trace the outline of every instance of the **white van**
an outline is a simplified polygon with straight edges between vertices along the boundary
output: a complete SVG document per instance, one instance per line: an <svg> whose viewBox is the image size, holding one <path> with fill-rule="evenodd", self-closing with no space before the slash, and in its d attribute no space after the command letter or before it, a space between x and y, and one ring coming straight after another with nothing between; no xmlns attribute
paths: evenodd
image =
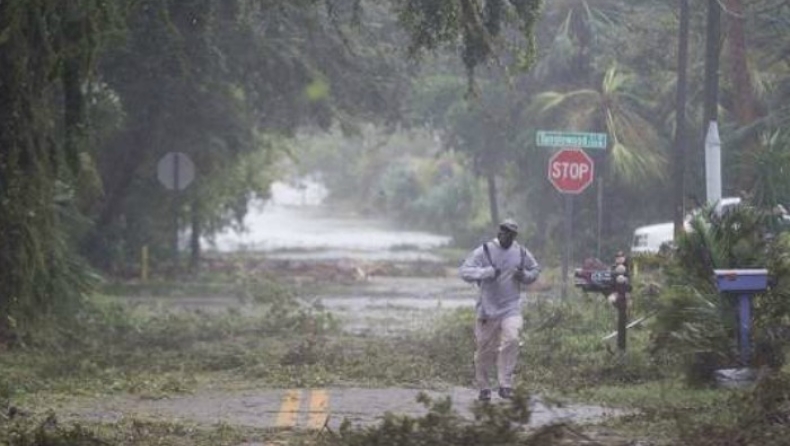
<svg viewBox="0 0 790 446"><path fill-rule="evenodd" d="M631 254L633 255L658 253L663 245L672 245L674 238L674 222L663 223L650 225L637 228L634 233L631 249Z"/></svg>
<svg viewBox="0 0 790 446"><path fill-rule="evenodd" d="M631 254L633 255L658 253L660 249L663 245L671 246L674 241L674 222L668 222L638 227L634 232L631 249ZM741 203L741 197L725 197L718 201L713 208L713 213L720 216L733 207ZM700 209L695 209L688 214L684 220L684 229L688 231L690 228L689 224L692 218L700 212Z"/></svg>

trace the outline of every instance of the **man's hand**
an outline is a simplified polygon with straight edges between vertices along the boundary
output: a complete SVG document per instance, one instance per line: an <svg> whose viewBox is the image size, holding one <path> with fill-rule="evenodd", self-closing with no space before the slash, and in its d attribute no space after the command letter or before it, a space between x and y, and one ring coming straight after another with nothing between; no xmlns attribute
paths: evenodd
<svg viewBox="0 0 790 446"><path fill-rule="evenodd" d="M501 271L497 268L493 266L491 266L487 267L488 270L484 275L482 280L487 281L494 281L498 279L501 273Z"/></svg>
<svg viewBox="0 0 790 446"><path fill-rule="evenodd" d="M513 275L514 279L524 284L530 284L536 281L540 271L537 267L529 270L519 268L514 271Z"/></svg>

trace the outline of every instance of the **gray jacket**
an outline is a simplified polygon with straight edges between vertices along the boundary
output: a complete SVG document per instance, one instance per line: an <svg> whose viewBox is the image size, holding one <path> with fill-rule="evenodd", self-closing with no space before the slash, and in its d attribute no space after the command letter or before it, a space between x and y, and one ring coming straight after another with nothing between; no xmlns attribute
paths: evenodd
<svg viewBox="0 0 790 446"><path fill-rule="evenodd" d="M496 238L474 250L465 260L459 270L461 278L467 282L479 284L480 292L476 307L477 317L481 319L497 319L521 314L521 291L522 285L527 285L537 280L540 272L539 264L528 250L515 242L507 249L503 249ZM524 273L523 279L519 282L514 274L518 269L522 269ZM497 278L495 270L500 270ZM489 249L487 254L484 245Z"/></svg>

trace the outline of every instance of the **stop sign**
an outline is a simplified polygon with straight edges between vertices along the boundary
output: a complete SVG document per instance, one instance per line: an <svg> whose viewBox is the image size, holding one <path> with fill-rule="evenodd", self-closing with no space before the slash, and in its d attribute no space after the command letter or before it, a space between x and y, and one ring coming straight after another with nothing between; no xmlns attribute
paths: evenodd
<svg viewBox="0 0 790 446"><path fill-rule="evenodd" d="M569 193L576 194L580 193L593 182L594 174L594 165L593 161L583 150L566 148L554 154L549 160L548 173L548 179L554 186L558 190L563 193Z"/></svg>

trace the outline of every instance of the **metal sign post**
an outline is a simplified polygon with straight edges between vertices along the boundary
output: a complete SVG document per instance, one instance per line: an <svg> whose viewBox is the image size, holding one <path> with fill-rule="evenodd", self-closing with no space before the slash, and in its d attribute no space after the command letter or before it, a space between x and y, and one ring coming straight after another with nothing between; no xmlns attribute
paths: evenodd
<svg viewBox="0 0 790 446"><path fill-rule="evenodd" d="M173 244L172 248L174 265L177 272L179 269L179 258L178 251L179 239L178 235L179 229L179 216L181 200L181 191L187 188L195 178L195 167L191 160L186 154L179 152L169 152L159 160L157 167L157 176L160 182L168 189L174 191L172 216L173 220Z"/></svg>
<svg viewBox="0 0 790 446"><path fill-rule="evenodd" d="M563 279L561 291L561 298L567 297L569 265L573 256L572 250L573 230L573 196L582 192L591 184L594 178L594 164L592 159L580 149L563 149L553 155L550 159L548 169L548 178L557 190L565 195L564 201L565 213L565 246L562 264L562 275Z"/></svg>
<svg viewBox="0 0 790 446"><path fill-rule="evenodd" d="M567 297L569 263L572 257L573 229L573 196L581 193L594 181L594 161L580 148L601 149L607 149L607 133L594 133L539 130L536 135L536 145L540 147L558 147L563 148L550 158L548 168L548 179L559 192L565 195L565 246L562 264L562 273L563 279L561 291L561 298Z"/></svg>

